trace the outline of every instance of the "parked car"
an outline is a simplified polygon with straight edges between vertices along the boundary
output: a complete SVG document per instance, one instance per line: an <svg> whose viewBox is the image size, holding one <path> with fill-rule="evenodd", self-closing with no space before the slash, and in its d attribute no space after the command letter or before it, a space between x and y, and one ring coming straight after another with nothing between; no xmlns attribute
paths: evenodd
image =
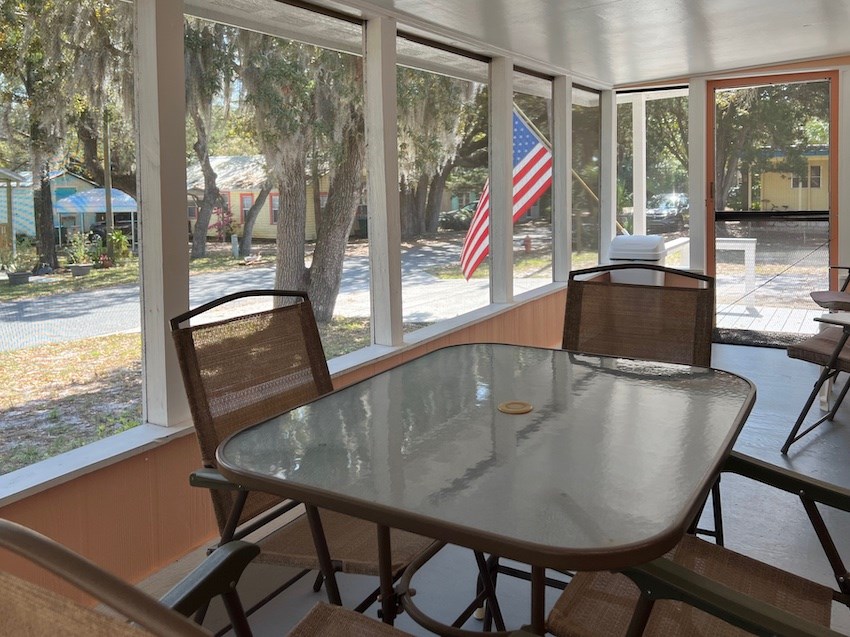
<svg viewBox="0 0 850 637"><path fill-rule="evenodd" d="M687 195L682 193L665 193L652 196L649 201L646 213L646 219L647 231L657 233L681 231L689 224L689 204Z"/></svg>
<svg viewBox="0 0 850 637"><path fill-rule="evenodd" d="M475 200L458 209L441 212L440 215L439 227L445 230L467 230L470 225L479 201Z"/></svg>

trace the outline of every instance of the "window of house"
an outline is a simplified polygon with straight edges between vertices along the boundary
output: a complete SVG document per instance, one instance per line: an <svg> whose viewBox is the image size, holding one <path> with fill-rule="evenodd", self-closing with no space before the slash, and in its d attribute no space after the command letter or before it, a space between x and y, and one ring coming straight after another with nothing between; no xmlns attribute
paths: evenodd
<svg viewBox="0 0 850 637"><path fill-rule="evenodd" d="M240 196L240 223L244 223L249 214L250 210L254 203L254 195L250 193L241 193Z"/></svg>
<svg viewBox="0 0 850 637"><path fill-rule="evenodd" d="M808 188L809 181L808 180L808 176L804 176L800 177L801 176L794 175L792 178L792 188Z"/></svg>
<svg viewBox="0 0 850 637"><path fill-rule="evenodd" d="M269 198L270 198L270 211L271 215L270 219L272 224L277 224L278 222L280 211L280 195L277 193L272 193Z"/></svg>
<svg viewBox="0 0 850 637"><path fill-rule="evenodd" d="M821 188L821 166L810 166L810 188Z"/></svg>

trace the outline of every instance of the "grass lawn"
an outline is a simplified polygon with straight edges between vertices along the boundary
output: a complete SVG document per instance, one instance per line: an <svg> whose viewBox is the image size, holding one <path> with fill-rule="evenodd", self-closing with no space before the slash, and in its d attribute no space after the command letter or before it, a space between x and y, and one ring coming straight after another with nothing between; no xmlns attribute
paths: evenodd
<svg viewBox="0 0 850 637"><path fill-rule="evenodd" d="M536 276L546 274L550 275L552 260L551 248L528 251L514 251L514 276L518 278ZM459 263L428 269L428 273L441 279L457 279L464 278ZM572 254L572 265L574 269L579 268L590 267L597 264L598 252L583 252ZM489 261L485 259L472 275L473 279L488 279L490 274Z"/></svg>
<svg viewBox="0 0 850 637"><path fill-rule="evenodd" d="M139 333L126 333L0 352L0 475L134 427L141 422L141 341ZM344 318L319 327L327 358L333 358L366 346L370 343L369 318ZM405 330L417 329L424 324L410 324Z"/></svg>

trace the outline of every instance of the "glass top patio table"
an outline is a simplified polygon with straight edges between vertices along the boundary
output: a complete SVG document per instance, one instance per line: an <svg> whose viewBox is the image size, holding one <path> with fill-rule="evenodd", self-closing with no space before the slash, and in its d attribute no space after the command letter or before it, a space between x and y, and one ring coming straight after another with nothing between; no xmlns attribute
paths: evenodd
<svg viewBox="0 0 850 637"><path fill-rule="evenodd" d="M471 344L437 350L230 436L216 453L223 475L242 485L537 566L564 569L617 569L647 562L669 551L692 522L754 403L755 389L749 381L725 371L660 363L574 354L565 351L495 344ZM529 402L532 411L521 414L502 413L498 406L514 401Z"/></svg>

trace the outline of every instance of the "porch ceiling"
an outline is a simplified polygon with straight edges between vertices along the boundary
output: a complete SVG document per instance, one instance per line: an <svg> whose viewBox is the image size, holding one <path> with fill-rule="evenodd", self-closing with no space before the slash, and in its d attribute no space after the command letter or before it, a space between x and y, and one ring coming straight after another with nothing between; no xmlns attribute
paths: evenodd
<svg viewBox="0 0 850 637"><path fill-rule="evenodd" d="M466 47L477 42L483 52L512 52L520 63L540 63L604 85L618 86L779 63L850 54L850 2L844 0L624 0L318 0L321 4L369 15L371 7L397 17L402 28L436 32L443 39Z"/></svg>

